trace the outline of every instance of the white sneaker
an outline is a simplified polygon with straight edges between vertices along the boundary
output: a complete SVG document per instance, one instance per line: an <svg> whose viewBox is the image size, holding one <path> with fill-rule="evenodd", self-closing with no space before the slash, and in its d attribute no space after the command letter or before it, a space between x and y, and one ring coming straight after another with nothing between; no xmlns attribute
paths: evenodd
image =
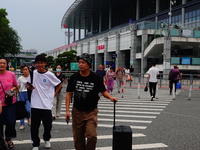
<svg viewBox="0 0 200 150"><path fill-rule="evenodd" d="M25 129L25 125L24 127L23 125L19 127L19 130L21 130Z"/></svg>
<svg viewBox="0 0 200 150"><path fill-rule="evenodd" d="M39 147L33 147L33 149L31 150L39 150Z"/></svg>
<svg viewBox="0 0 200 150"><path fill-rule="evenodd" d="M50 148L51 146L51 145L50 141L44 141L45 148Z"/></svg>

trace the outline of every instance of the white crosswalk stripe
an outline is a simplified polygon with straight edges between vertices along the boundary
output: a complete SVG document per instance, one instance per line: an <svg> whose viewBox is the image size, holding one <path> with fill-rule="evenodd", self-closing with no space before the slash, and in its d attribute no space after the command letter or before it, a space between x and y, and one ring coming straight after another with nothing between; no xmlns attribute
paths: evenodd
<svg viewBox="0 0 200 150"><path fill-rule="evenodd" d="M133 100L135 101L128 100L125 100L118 102L116 108L116 122L119 124L128 123L134 132L135 129L145 130L147 127L142 125L151 123L153 120L151 119L155 119L163 110L164 109L170 104L171 100L169 100L153 102L145 100ZM103 127L108 128L112 128L113 126L113 105L110 101L103 98L99 102L98 107L99 111L98 116L98 122L99 122L98 126L99 128ZM138 144L132 145L132 149L150 149L168 147L168 146L162 143L147 143L143 144ZM95 149L100 150L111 150L112 146L111 145L107 147L98 147ZM62 114L65 114L65 104L63 104L62 107ZM132 124L137 123L137 126ZM63 119L66 117L59 117ZM57 122L56 124L62 124L58 122ZM98 140L102 140L99 138L98 136ZM110 138L112 141L112 136ZM140 123L143 124L139 125ZM137 137L132 136L135 138ZM137 136L140 137L141 139L141 136ZM145 135L142 136L145 137ZM71 111L71 106L70 109ZM147 115L142 115L145 114ZM146 120L141 120L144 119Z"/></svg>
<svg viewBox="0 0 200 150"><path fill-rule="evenodd" d="M152 101L144 99L132 99L128 100L128 99L121 99L116 105L116 125L129 125L133 132L132 136L134 141L135 137L141 139L147 136L143 133L148 127L166 107L170 104L171 100L161 99L163 100ZM97 131L98 135L97 139L98 139L97 143L101 143L104 140L108 141L102 146L97 146L96 150L112 150L112 135L109 135L112 133L113 121L113 103L108 100L102 97L98 105L99 112L98 115L98 124ZM67 128L71 133L72 129L72 124L70 119L68 126L65 120L65 102L63 101L61 112L61 116L53 122L53 127L58 128L63 128L62 132L66 132L64 128L68 127ZM153 149L164 148L168 147L167 145L158 141L158 143L133 143L132 148L133 150L142 149ZM52 137L50 142L54 143L67 142L67 143L71 142L71 145L67 149L63 148L62 150L74 150L73 143L73 138L71 134L70 136L58 137ZM16 140L12 141L17 145L24 144L32 144L31 139L27 140ZM72 108L72 103L70 106L70 111ZM43 141L41 138L41 144Z"/></svg>

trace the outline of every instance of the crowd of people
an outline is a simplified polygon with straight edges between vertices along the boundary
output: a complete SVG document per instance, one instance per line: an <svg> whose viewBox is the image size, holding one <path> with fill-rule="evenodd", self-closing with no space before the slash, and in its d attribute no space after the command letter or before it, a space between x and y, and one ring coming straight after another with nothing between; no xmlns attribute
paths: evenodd
<svg viewBox="0 0 200 150"><path fill-rule="evenodd" d="M51 137L52 119L52 113L59 117L60 105L56 103L61 100L59 95L63 81L66 85L66 79L61 72L61 66L57 66L56 72L55 74L45 69L46 63L46 58L42 55L38 55L35 59L35 64L29 70L29 66L23 66L21 69L22 74L17 80L14 72L7 70L9 62L7 58L0 58L0 112L0 150L7 150L14 147L12 139L16 137L16 131L15 127L16 123L16 101L24 101L28 115L27 116L27 121L30 128L31 137L33 148L33 150L38 150L40 145L39 131L39 127L42 121L43 122L44 130L43 138L45 142L45 147L49 149L51 145L49 141ZM25 124L24 119L21 119L19 129L21 130L25 129ZM28 98L27 89L32 90L31 99ZM33 82L31 82L30 71L33 75ZM8 103L8 94L11 99L11 103ZM9 94L14 93L14 96ZM54 109L52 109L54 105Z"/></svg>
<svg viewBox="0 0 200 150"><path fill-rule="evenodd" d="M116 80L116 90L120 94L122 82L125 81L130 80L131 74L135 70L131 67L123 67L114 68L107 65L106 66L100 65L96 72L91 71L92 63L92 59L90 55L86 53L84 53L77 57L79 71L73 74L67 82L65 75L63 74L61 65L57 65L54 74L52 67L46 68L46 57L42 55L36 56L34 65L30 68L27 66L22 66L22 74L17 80L14 72L7 70L8 64L8 60L5 58L0 58L0 135L0 150L6 150L15 146L11 138L16 138L17 135L15 127L16 123L16 101L24 101L28 114L26 118L27 122L30 127L30 134L32 142L33 150L39 150L40 145L39 130L42 121L44 130L43 136L44 144L46 148L52 147L50 142L51 136L52 122L60 116L61 109L61 105L63 101L63 96L61 92L62 86L63 84L67 84L66 93L66 113L65 118L68 122L72 115L72 129L74 140L74 146L76 150L95 150L97 139L97 118L98 110L97 106L101 95L113 102L118 102L117 98L112 96L114 88L114 83ZM147 71L150 96L152 101L155 97L156 93L157 79L159 72L154 63L152 67ZM170 95L172 92L173 84L177 84L178 80L181 80L181 74L177 66L174 67L169 74L169 79ZM11 104L6 103L6 99L7 91L14 92ZM21 118L19 130L25 129L25 120ZM70 103L73 97L73 102L72 111L70 114ZM29 98L28 94L28 90L33 92Z"/></svg>

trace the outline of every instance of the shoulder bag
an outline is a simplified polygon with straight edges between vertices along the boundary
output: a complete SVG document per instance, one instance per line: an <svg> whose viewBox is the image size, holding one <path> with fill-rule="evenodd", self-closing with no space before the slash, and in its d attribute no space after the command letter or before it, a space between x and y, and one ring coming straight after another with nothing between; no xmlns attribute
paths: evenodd
<svg viewBox="0 0 200 150"><path fill-rule="evenodd" d="M5 104L7 105L11 105L13 101L13 96L11 96L7 94L6 93L3 86L2 82L0 81L3 91L5 95Z"/></svg>

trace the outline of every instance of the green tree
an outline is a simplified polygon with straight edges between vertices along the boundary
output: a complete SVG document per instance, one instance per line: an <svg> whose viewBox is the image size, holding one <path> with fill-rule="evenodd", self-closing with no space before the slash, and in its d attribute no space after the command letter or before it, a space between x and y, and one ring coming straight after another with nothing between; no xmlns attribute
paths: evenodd
<svg viewBox="0 0 200 150"><path fill-rule="evenodd" d="M70 62L76 62L77 60L76 61L77 55L76 56L77 52L75 50L71 50L69 51L64 52L61 54L59 54L55 60L55 65L61 65L64 71L65 70L70 70Z"/></svg>
<svg viewBox="0 0 200 150"><path fill-rule="evenodd" d="M6 16L8 15L6 11L6 9L0 9L0 52L1 50L0 56L4 57L5 56L9 54L11 54L13 56L19 53L22 48L21 44L20 43L21 40L17 33L13 28L9 26L9 22L10 23Z"/></svg>
<svg viewBox="0 0 200 150"><path fill-rule="evenodd" d="M39 55L44 55L46 58L47 54L46 53L42 53Z"/></svg>
<svg viewBox="0 0 200 150"><path fill-rule="evenodd" d="M48 56L46 59L47 64L48 68L50 66L54 67L54 60L53 56Z"/></svg>

